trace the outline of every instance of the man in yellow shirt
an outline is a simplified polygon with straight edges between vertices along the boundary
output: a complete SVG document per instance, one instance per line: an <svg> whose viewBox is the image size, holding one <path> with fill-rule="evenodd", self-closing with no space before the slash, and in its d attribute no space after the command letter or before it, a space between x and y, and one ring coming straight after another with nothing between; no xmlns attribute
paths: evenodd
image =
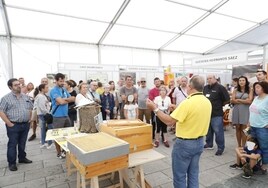
<svg viewBox="0 0 268 188"><path fill-rule="evenodd" d="M165 123L170 126L174 125L176 122L176 136L177 138L173 148L172 155L173 184L175 188L181 188L192 187L199 188L198 174L199 176L199 161L201 154L203 151L204 140L203 138L207 133L209 125L211 114L212 107L210 101L204 96L202 92L204 87L205 82L203 77L197 75L192 77L187 88L188 98L181 103L173 112L170 116L160 111L151 100L147 99L147 107L154 111L158 118Z"/></svg>

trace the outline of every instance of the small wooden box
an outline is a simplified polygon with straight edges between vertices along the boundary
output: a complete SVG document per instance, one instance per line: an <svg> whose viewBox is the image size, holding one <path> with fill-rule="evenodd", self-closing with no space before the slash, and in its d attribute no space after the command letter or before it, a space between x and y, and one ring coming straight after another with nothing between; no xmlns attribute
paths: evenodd
<svg viewBox="0 0 268 188"><path fill-rule="evenodd" d="M129 143L129 152L131 153L148 149L150 149L153 147L152 144L152 126L143 122L139 120L110 120L101 124L100 129L101 132L105 132L112 135L117 137Z"/></svg>
<svg viewBox="0 0 268 188"><path fill-rule="evenodd" d="M122 161L120 165L127 167L128 165L129 143L105 133L96 133L94 134L89 134L85 136L75 138L71 138L67 140L67 145L71 155L73 155L79 162L82 165L88 166L92 165L94 166L98 163L102 164L104 160L106 161L103 165L107 164L113 160L117 161L117 158L121 158L123 157ZM98 168L102 168L100 164Z"/></svg>

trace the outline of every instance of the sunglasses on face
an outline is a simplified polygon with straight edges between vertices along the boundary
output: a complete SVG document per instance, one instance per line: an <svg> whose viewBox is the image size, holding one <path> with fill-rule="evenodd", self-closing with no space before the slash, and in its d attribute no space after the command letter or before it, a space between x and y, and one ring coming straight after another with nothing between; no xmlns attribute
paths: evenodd
<svg viewBox="0 0 268 188"><path fill-rule="evenodd" d="M146 81L141 81L141 83L146 83Z"/></svg>

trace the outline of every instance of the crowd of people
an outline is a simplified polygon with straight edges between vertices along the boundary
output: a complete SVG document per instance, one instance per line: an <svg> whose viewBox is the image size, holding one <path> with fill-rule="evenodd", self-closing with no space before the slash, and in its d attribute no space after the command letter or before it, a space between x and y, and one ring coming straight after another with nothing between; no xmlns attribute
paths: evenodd
<svg viewBox="0 0 268 188"><path fill-rule="evenodd" d="M112 80L105 84L92 80L88 82L81 81L77 84L74 80L66 80L64 74L60 73L55 74L55 84L50 88L47 78L42 78L39 86L35 88L31 82L26 85L23 78L11 78L7 84L11 91L0 100L0 116L5 123L8 137L7 158L10 171L16 171L17 147L18 145L18 153L19 163L31 163L32 161L26 158L25 147L29 130L32 126L32 134L28 140L32 142L36 137L36 127L40 125L40 148L50 149L53 141L46 141L46 130L56 128L71 127L80 122L75 106L87 102L101 105L101 112L103 120L118 119L137 119L152 124L152 144L158 148L161 142L166 147L170 147L169 140L167 134L169 125L174 132L176 137L172 152L172 163L174 187L198 187L199 159L204 149L214 149L214 135L217 148L215 155L219 156L223 155L225 148L225 143L223 119L223 106L227 104L233 107L230 113L231 121L236 130L237 148L237 162L229 167L234 169L243 167L245 173L243 177L250 178L254 171L261 171L264 175L267 171L268 155L268 90L267 73L263 70L258 70L256 74L258 81L251 86L247 77L241 76L233 80L232 88L227 89L219 83L215 75L207 75L207 85L203 77L195 75L190 78L184 76L171 81L165 86L159 77L154 78L154 88L147 88L145 77L139 78L138 85L134 85L133 77L127 76L116 83ZM65 153L55 141L56 152L58 158L65 158ZM53 117L53 123L49 124L45 122L45 116L50 113ZM250 136L244 133L250 128ZM253 143L255 144L253 148L248 146Z"/></svg>

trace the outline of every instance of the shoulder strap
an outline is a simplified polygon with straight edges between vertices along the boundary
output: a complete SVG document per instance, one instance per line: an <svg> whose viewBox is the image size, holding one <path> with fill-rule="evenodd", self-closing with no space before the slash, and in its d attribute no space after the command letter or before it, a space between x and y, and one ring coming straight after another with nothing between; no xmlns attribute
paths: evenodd
<svg viewBox="0 0 268 188"><path fill-rule="evenodd" d="M90 93L92 96L94 100L95 98L95 97L92 92L91 90Z"/></svg>
<svg viewBox="0 0 268 188"><path fill-rule="evenodd" d="M58 104L54 110L53 110L51 114L53 115L56 111L58 109L59 105ZM63 98L64 91L63 87L62 89L61 87L62 91L62 96ZM52 104L51 106L51 111L52 109Z"/></svg>
<svg viewBox="0 0 268 188"><path fill-rule="evenodd" d="M53 109L52 115L55 113L59 106L58 104L54 110Z"/></svg>
<svg viewBox="0 0 268 188"><path fill-rule="evenodd" d="M244 91L240 97L241 100L242 98L245 93Z"/></svg>
<svg viewBox="0 0 268 188"><path fill-rule="evenodd" d="M187 97L179 85L178 88L184 96L186 99Z"/></svg>
<svg viewBox="0 0 268 188"><path fill-rule="evenodd" d="M51 98L45 94L44 94L48 101L51 102Z"/></svg>

